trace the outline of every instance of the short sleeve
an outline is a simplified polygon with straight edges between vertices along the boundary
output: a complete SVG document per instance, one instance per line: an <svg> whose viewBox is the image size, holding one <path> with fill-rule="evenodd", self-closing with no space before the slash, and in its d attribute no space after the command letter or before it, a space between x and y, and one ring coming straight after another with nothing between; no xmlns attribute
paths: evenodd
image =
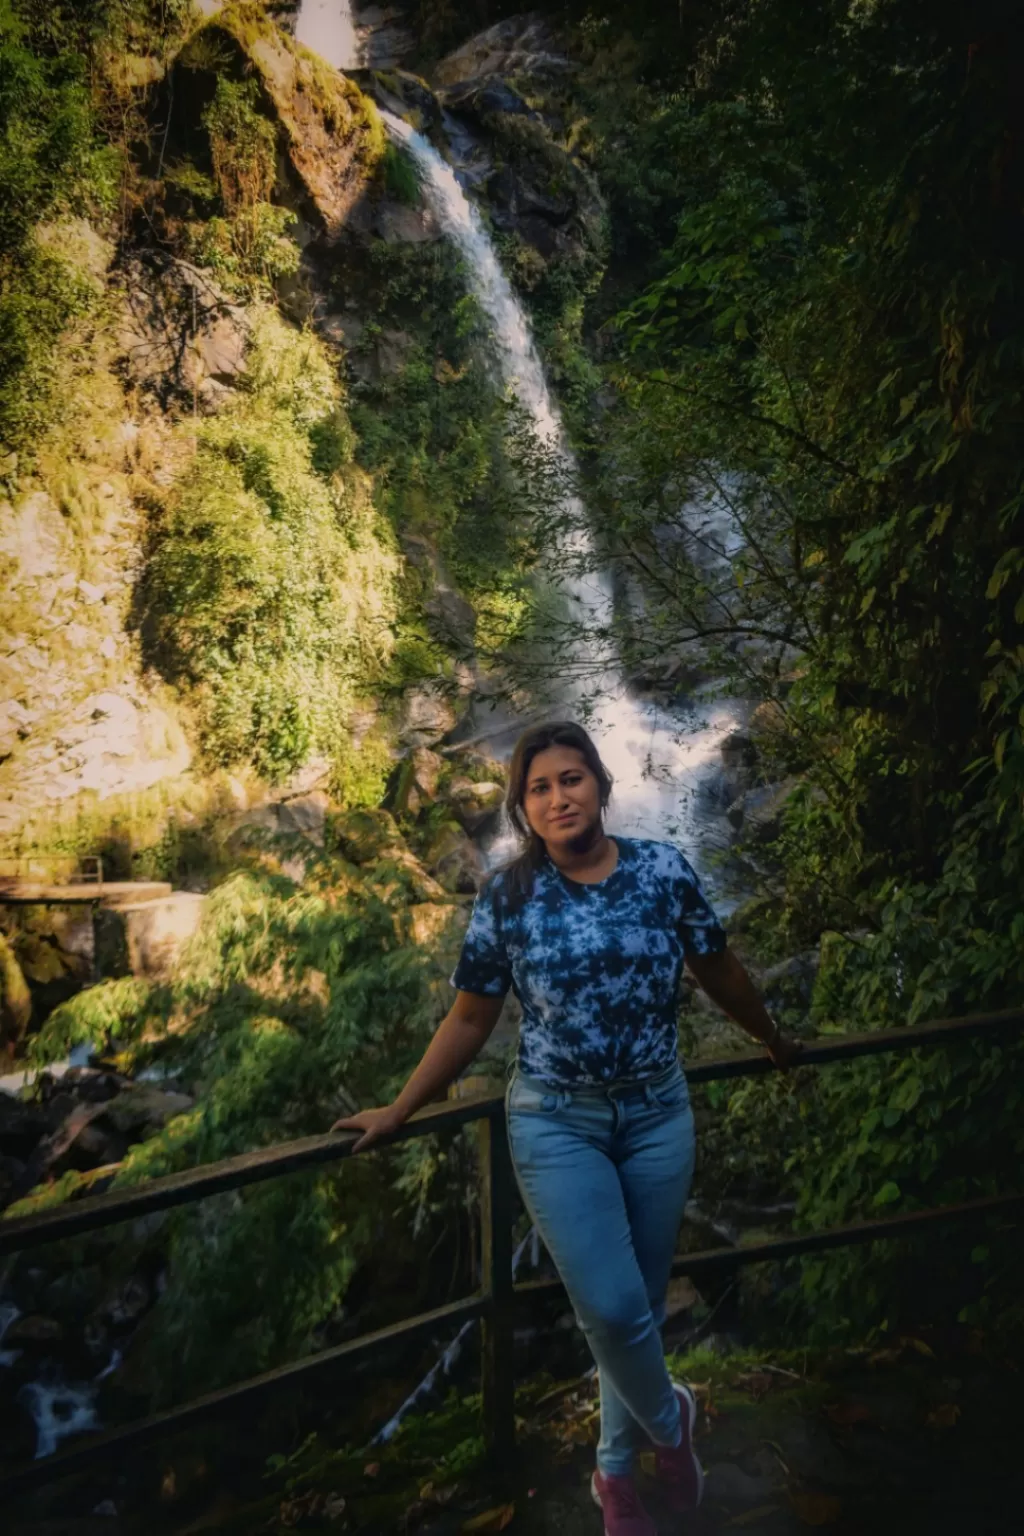
<svg viewBox="0 0 1024 1536"><path fill-rule="evenodd" d="M477 894L457 965L450 979L450 984L458 990L494 997L506 995L512 983L512 971L501 930L500 920L495 900L494 880L487 882Z"/></svg>
<svg viewBox="0 0 1024 1536"><path fill-rule="evenodd" d="M697 875L684 857L680 854L679 933L686 956L700 956L721 953L727 946L727 935L704 890Z"/></svg>

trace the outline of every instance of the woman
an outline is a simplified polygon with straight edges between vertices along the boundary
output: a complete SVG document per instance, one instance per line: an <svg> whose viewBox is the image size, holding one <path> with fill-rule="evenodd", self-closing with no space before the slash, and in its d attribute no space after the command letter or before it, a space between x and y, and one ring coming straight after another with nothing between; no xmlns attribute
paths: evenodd
<svg viewBox="0 0 1024 1536"><path fill-rule="evenodd" d="M606 1536L652 1536L656 1528L640 1501L631 1473L638 1428L655 1446L656 1476L675 1513L697 1506L704 1478L693 1447L696 1406L692 1392L668 1376L660 1335L675 1244L694 1167L694 1129L686 1082L677 1058L677 992L684 961L706 993L786 1068L800 1048L771 1020L686 861L670 843L607 836L602 821L613 783L588 734L575 723L559 723L530 729L519 739L510 767L506 810L525 847L518 858L487 880L477 897L453 980L457 999L395 1103L338 1121L335 1128L360 1130L357 1148L368 1147L442 1092L478 1054L493 1030L510 986L523 1005L518 1057L507 1095L509 1145L524 1203L560 1274L599 1369L602 1425L591 1492L603 1511Z"/></svg>

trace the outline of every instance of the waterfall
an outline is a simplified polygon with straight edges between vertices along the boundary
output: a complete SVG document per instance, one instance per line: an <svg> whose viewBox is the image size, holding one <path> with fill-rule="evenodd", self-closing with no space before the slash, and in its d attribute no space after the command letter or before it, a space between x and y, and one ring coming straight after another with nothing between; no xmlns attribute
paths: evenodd
<svg viewBox="0 0 1024 1536"><path fill-rule="evenodd" d="M727 700L710 700L704 718L687 721L678 715L632 697L613 656L597 664L601 695L587 724L616 783L607 822L611 832L680 841L689 852L699 841L697 789L718 757L719 744L738 721ZM427 139L398 117L382 111L387 129L417 164L426 203L463 258L472 290L492 326L495 352L502 379L530 415L537 437L563 460L574 483L576 467L524 311L499 262L486 227L453 170ZM612 593L608 577L599 573L571 579L565 586L565 596L588 630L607 626L612 612ZM574 499L567 506L569 524L578 529L576 550L585 566L590 547L584 511ZM562 694L567 713L580 703L581 690L569 680ZM507 845L502 841L491 850L492 857L504 856Z"/></svg>
<svg viewBox="0 0 1024 1536"><path fill-rule="evenodd" d="M295 30L296 40L318 54L331 65L342 70L359 68L361 60L350 0L302 0L298 13Z"/></svg>

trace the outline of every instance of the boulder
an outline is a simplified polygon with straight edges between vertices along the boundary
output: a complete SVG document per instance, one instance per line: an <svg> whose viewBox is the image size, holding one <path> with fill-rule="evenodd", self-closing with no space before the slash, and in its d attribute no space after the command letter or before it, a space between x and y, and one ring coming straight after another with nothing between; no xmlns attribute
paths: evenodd
<svg viewBox="0 0 1024 1536"><path fill-rule="evenodd" d="M476 834L498 819L504 799L504 790L501 784L489 781L475 782L463 777L455 777L448 786L448 795L455 814L461 824L469 834Z"/></svg>
<svg viewBox="0 0 1024 1536"><path fill-rule="evenodd" d="M427 867L448 891L468 894L477 891L484 874L483 858L465 829L455 821L443 825L432 841L425 860Z"/></svg>
<svg viewBox="0 0 1024 1536"><path fill-rule="evenodd" d="M426 599L423 606L434 633L442 642L457 649L470 650L475 643L477 616L472 604L448 584L440 581L435 584L434 590Z"/></svg>
<svg viewBox="0 0 1024 1536"><path fill-rule="evenodd" d="M54 806L85 791L93 791L101 801L115 794L139 792L186 772L192 757L179 720L149 698L137 681L126 680L118 689L105 688L73 701L46 703L53 726L36 744L34 739L21 745L15 773L11 763L0 796L0 835L12 831L29 813L47 805ZM81 673L90 671L87 655L78 663ZM40 655L39 669L49 665L45 656ZM91 643L87 635L82 647Z"/></svg>
<svg viewBox="0 0 1024 1536"><path fill-rule="evenodd" d="M478 33L440 61L432 73L439 86L451 87L463 82L486 76L549 76L563 74L571 68L570 60L558 47L550 26L537 12L511 16Z"/></svg>
<svg viewBox="0 0 1024 1536"><path fill-rule="evenodd" d="M334 813L328 823L328 845L341 853L354 864L363 865L387 854L406 851L405 841L392 815L386 810L364 808Z"/></svg>
<svg viewBox="0 0 1024 1536"><path fill-rule="evenodd" d="M731 824L741 832L745 841L757 843L773 842L780 835L785 807L801 779L792 776L780 782L744 792L728 808L726 814Z"/></svg>
<svg viewBox="0 0 1024 1536"><path fill-rule="evenodd" d="M116 1327L122 1327L137 1322L150 1305L152 1298L150 1288L139 1274L133 1274L117 1285L108 1293L98 1309L98 1316Z"/></svg>
<svg viewBox="0 0 1024 1536"><path fill-rule="evenodd" d="M130 974L149 979L163 979L172 973L181 949L199 926L204 897L192 892L176 892L167 897L123 904L115 908L103 908L96 914L96 968L99 976L110 977Z"/></svg>
<svg viewBox="0 0 1024 1536"><path fill-rule="evenodd" d="M382 106L398 111L407 118L418 131L429 135L442 127L442 108L436 92L419 76L404 69L381 70L374 76L370 88Z"/></svg>
<svg viewBox="0 0 1024 1536"><path fill-rule="evenodd" d="M472 770L479 781L489 780L504 785L507 781L507 765L489 754L474 748L453 747L451 755L456 756L458 763L468 769Z"/></svg>
<svg viewBox="0 0 1024 1536"><path fill-rule="evenodd" d="M371 5L358 7L355 18L360 54L366 68L393 70L395 65L417 49L417 41L412 31L404 24L410 19L406 7Z"/></svg>
<svg viewBox="0 0 1024 1536"><path fill-rule="evenodd" d="M751 736L745 730L735 729L723 738L719 748L723 766L728 770L734 770L743 767L752 767L756 764L758 756L757 749Z"/></svg>
<svg viewBox="0 0 1024 1536"><path fill-rule="evenodd" d="M55 1343L61 1339L64 1331L60 1322L56 1319L39 1314L27 1314L16 1319L7 1330L4 1336L6 1345L27 1346Z"/></svg>
<svg viewBox="0 0 1024 1536"><path fill-rule="evenodd" d="M107 1102L103 1120L130 1141L138 1141L159 1130L172 1118L185 1113L193 1107L194 1101L189 1095L161 1088L151 1083L133 1083Z"/></svg>
<svg viewBox="0 0 1024 1536"><path fill-rule="evenodd" d="M398 738L408 746L435 745L455 726L457 719L456 711L450 700L437 688L424 684L407 692L404 699L403 718Z"/></svg>
<svg viewBox="0 0 1024 1536"><path fill-rule="evenodd" d="M487 76L465 81L445 91L445 104L448 110L479 118L485 122L488 117L498 114L517 116L537 119L538 115L529 105L521 94L497 74L492 74Z"/></svg>
<svg viewBox="0 0 1024 1536"><path fill-rule="evenodd" d="M244 58L237 62L257 75L277 124L282 151L303 195L332 241L340 235L353 208L365 194L366 183L384 147L384 136L374 107L351 79L299 45L255 6L225 6L189 38L176 65L194 78L196 72L215 71L206 60L214 53L206 44ZM183 80L178 99L194 99L195 85L190 90Z"/></svg>
<svg viewBox="0 0 1024 1536"><path fill-rule="evenodd" d="M538 167L532 177L528 171L514 172L507 164L493 174L487 184L487 194L496 208L495 219L501 224L503 215L506 223L512 224L530 215L537 215L553 224L562 225L570 218L575 205L570 192L565 186L554 188L541 186Z"/></svg>
<svg viewBox="0 0 1024 1536"><path fill-rule="evenodd" d="M434 215L426 206L412 206L389 199L381 199L374 209L370 230L387 244L424 244L438 240L441 236L441 229ZM398 361L404 360L405 353L411 344L411 338L405 333L396 333L405 337L404 347ZM383 358L380 363L381 372L393 372L395 367L386 367Z"/></svg>
<svg viewBox="0 0 1024 1536"><path fill-rule="evenodd" d="M277 816L278 829L283 833L300 834L319 847L324 847L326 816L330 802L326 792L315 790L309 793L289 799L280 804Z"/></svg>
<svg viewBox="0 0 1024 1536"><path fill-rule="evenodd" d="M397 775L392 807L397 813L415 816L436 799L440 776L444 766L443 759L426 747L417 747L400 765Z"/></svg>
<svg viewBox="0 0 1024 1536"><path fill-rule="evenodd" d="M196 399L212 408L224 398L224 386L234 386L245 371L245 354L249 331L247 314L205 271L184 260L150 252L127 262L122 278L122 315L117 334L119 348L132 381L155 394L163 405L176 396Z"/></svg>
<svg viewBox="0 0 1024 1536"><path fill-rule="evenodd" d="M276 836L280 829L279 818L279 807L277 803L271 802L255 806L232 819L226 841L226 846L230 852L237 852L247 847L260 844L266 837Z"/></svg>
<svg viewBox="0 0 1024 1536"><path fill-rule="evenodd" d="M458 913L458 908L448 904L426 902L413 904L408 909L409 931L413 944L424 947L432 947L442 942Z"/></svg>

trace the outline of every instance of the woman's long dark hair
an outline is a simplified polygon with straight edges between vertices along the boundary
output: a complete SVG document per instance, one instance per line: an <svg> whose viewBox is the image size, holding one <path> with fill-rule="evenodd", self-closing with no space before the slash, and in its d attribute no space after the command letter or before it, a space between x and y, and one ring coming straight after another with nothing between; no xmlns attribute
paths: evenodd
<svg viewBox="0 0 1024 1536"><path fill-rule="evenodd" d="M553 746L562 746L577 750L598 781L601 811L605 809L612 791L613 781L588 733L575 722L561 721L534 726L528 729L518 739L510 761L505 807L509 821L522 846L521 851L505 868L511 895L523 900L531 894L535 872L540 868L547 854L544 841L530 826L522 807L530 765L539 753Z"/></svg>

